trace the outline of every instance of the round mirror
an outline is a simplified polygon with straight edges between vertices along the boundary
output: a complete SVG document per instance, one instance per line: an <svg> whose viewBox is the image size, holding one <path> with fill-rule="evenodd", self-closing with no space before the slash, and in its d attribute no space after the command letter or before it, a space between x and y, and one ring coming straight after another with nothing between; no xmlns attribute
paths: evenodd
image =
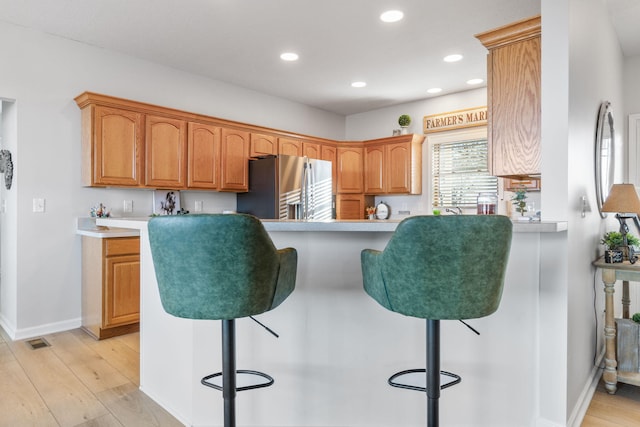
<svg viewBox="0 0 640 427"><path fill-rule="evenodd" d="M606 218L606 214L602 212L602 207L609 193L610 188L614 180L615 158L614 152L615 138L613 115L611 109L610 102L606 101L601 104L598 115L595 145L595 175L596 199L599 213L602 218Z"/></svg>

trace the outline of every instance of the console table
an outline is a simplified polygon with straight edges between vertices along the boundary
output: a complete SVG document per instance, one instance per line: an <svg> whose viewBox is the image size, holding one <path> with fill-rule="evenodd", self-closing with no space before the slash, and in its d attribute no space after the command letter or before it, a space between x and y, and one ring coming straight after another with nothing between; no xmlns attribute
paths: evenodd
<svg viewBox="0 0 640 427"><path fill-rule="evenodd" d="M605 323L604 332L606 349L605 352L605 368L603 376L608 393L615 394L617 387L617 382L621 382L630 384L640 386L640 373L620 371L617 368L616 348L617 344L616 326L614 316L614 307L613 303L614 285L617 280L623 280L623 296L622 300L623 308L623 318L629 318L629 281L633 281L640 282L640 261L633 265L627 261L620 263L605 263L603 256L592 263L596 267L602 269L602 279L604 284L605 300Z"/></svg>

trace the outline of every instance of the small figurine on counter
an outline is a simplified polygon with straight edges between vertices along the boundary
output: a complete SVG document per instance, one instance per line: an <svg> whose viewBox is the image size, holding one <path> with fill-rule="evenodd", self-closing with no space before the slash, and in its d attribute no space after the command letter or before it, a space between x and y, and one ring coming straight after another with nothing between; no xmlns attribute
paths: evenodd
<svg viewBox="0 0 640 427"><path fill-rule="evenodd" d="M104 206L101 202L100 204L91 208L90 212L90 216L93 217L110 217L111 213L111 212L107 210L106 206Z"/></svg>
<svg viewBox="0 0 640 427"><path fill-rule="evenodd" d="M161 201L161 208L165 215L173 215L176 208L176 197L174 192L173 191L169 191L166 195L166 199L165 201Z"/></svg>

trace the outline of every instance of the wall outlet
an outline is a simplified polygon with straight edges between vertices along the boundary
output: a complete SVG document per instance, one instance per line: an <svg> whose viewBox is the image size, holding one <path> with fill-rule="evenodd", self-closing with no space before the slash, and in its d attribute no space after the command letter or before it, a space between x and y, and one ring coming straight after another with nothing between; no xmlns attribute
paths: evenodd
<svg viewBox="0 0 640 427"><path fill-rule="evenodd" d="M194 212L202 212L203 210L203 201L197 200L195 202Z"/></svg>
<svg viewBox="0 0 640 427"><path fill-rule="evenodd" d="M129 213L133 212L133 201L131 200L124 200L123 208L123 212L125 213Z"/></svg>
<svg viewBox="0 0 640 427"><path fill-rule="evenodd" d="M34 198L33 201L33 212L36 213L44 213L45 211L45 199L43 198Z"/></svg>

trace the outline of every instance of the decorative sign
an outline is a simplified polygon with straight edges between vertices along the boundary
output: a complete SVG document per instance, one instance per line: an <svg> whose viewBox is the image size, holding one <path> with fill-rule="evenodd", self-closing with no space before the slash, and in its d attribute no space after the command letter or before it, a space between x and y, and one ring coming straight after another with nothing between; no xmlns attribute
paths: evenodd
<svg viewBox="0 0 640 427"><path fill-rule="evenodd" d="M446 113L427 116L424 116L423 124L424 134L462 128L478 126L482 126L487 124L487 106L469 109L459 110Z"/></svg>

